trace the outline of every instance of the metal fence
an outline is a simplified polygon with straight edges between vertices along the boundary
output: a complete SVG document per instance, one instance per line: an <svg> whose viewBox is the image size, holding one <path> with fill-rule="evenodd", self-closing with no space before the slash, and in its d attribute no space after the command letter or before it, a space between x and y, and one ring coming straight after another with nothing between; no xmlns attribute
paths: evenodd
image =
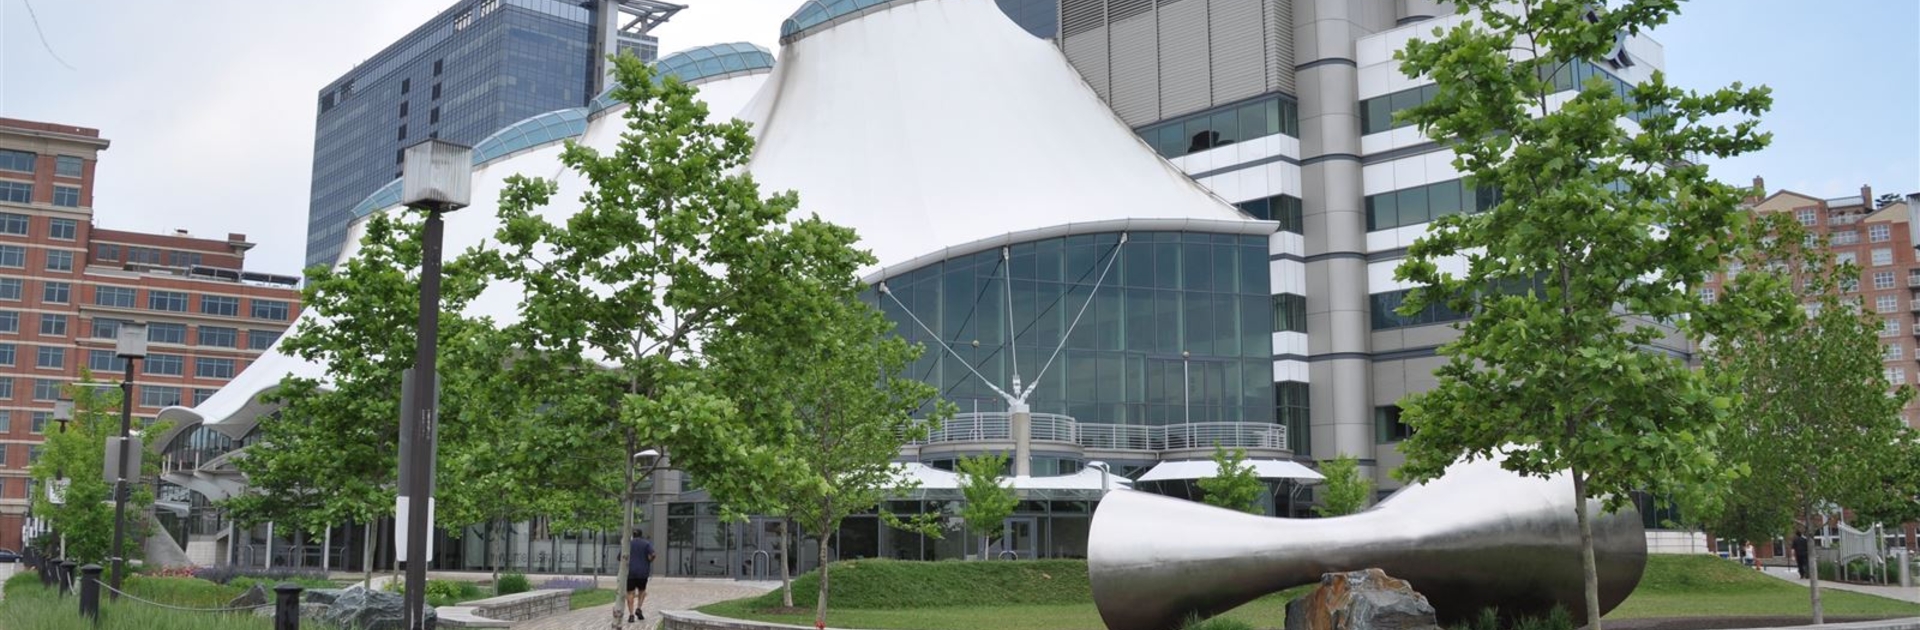
<svg viewBox="0 0 1920 630"><path fill-rule="evenodd" d="M1204 422L1156 426L1080 423L1070 417L1058 414L1032 413L1031 418L1031 439L1035 441L1070 443L1091 449L1151 451L1214 447L1288 449L1288 433L1285 425L1244 422ZM959 413L928 431L927 438L913 442L919 444L1012 440L1011 414L1004 412Z"/></svg>

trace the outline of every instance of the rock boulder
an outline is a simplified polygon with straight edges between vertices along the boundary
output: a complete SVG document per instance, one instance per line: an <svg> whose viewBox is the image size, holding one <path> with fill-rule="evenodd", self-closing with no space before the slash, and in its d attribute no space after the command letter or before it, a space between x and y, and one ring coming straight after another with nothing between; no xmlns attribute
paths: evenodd
<svg viewBox="0 0 1920 630"><path fill-rule="evenodd" d="M361 589L349 589L339 592L318 620L336 627L349 630L405 630L405 618L403 612L403 598L401 594ZM427 607L428 628L434 627L435 617L432 607Z"/></svg>
<svg viewBox="0 0 1920 630"><path fill-rule="evenodd" d="M1434 609L1422 594L1415 591L1403 580L1390 577L1377 568L1363 571L1324 574L1318 588L1306 596L1290 602L1286 609L1285 630L1439 630Z"/></svg>
<svg viewBox="0 0 1920 630"><path fill-rule="evenodd" d="M241 608L268 605L271 601L266 589L260 583L255 583L246 591L232 600L227 604L227 608Z"/></svg>

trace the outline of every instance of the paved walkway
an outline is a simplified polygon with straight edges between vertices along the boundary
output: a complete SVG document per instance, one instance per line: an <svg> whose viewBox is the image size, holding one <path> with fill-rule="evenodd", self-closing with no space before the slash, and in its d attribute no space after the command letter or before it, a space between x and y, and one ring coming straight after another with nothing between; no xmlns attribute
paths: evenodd
<svg viewBox="0 0 1920 630"><path fill-rule="evenodd" d="M18 563L0 563L0 583L4 582L9 578L13 576L15 572L21 565ZM4 599L4 592L0 589L0 599Z"/></svg>
<svg viewBox="0 0 1920 630"><path fill-rule="evenodd" d="M1841 590L1868 594L1908 602L1920 603L1920 588L1892 586L1864 585L1841 583L1823 580L1820 585L1823 590ZM1808 586L1808 581L1798 577L1796 571L1791 568L1769 567L1762 573L1803 586Z"/></svg>
<svg viewBox="0 0 1920 630"><path fill-rule="evenodd" d="M648 598L642 609L647 618L644 622L626 625L630 630L651 630L657 626L661 610L687 610L712 603L757 595L778 587L778 583L742 582L727 580L703 580L655 577L650 580ZM512 630L600 630L609 628L614 606L624 606L618 601L613 604L572 611L563 615L518 623Z"/></svg>

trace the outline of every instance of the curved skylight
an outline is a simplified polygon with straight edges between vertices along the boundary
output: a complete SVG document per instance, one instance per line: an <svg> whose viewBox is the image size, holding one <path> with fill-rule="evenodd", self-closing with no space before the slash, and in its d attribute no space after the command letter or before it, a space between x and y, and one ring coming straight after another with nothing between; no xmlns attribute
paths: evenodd
<svg viewBox="0 0 1920 630"><path fill-rule="evenodd" d="M585 108L570 108L533 116L496 132L476 145L474 149L474 166L480 166L523 150L579 136L585 132L587 125L587 112Z"/></svg>
<svg viewBox="0 0 1920 630"><path fill-rule="evenodd" d="M368 216L373 213L397 205L400 201L402 190L402 179L395 179L372 193L355 206L352 213L353 218L357 219Z"/></svg>
<svg viewBox="0 0 1920 630"><path fill-rule="evenodd" d="M696 84L715 79L726 78L771 70L775 62L773 53L767 49L748 42L737 42L698 47L674 53L655 62L656 76L672 76L687 84ZM588 107L588 116L592 117L617 104L610 87L595 98Z"/></svg>
<svg viewBox="0 0 1920 630"><path fill-rule="evenodd" d="M785 43L816 27L830 23L839 18L857 13L868 8L904 0L807 0L804 4L783 22L781 30L781 41Z"/></svg>

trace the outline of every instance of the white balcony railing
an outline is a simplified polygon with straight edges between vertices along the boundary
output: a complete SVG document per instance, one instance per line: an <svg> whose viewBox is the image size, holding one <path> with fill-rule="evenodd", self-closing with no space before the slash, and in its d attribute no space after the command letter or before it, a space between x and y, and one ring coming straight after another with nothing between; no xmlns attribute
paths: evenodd
<svg viewBox="0 0 1920 630"><path fill-rule="evenodd" d="M1072 443L1090 449L1154 451L1214 447L1288 449L1288 431L1285 425L1245 422L1207 422L1152 426L1080 423L1068 416L1035 412L1031 417L1031 440L1038 442ZM1010 413L1002 412L960 413L930 430L926 438L914 443L923 444L1012 440Z"/></svg>

